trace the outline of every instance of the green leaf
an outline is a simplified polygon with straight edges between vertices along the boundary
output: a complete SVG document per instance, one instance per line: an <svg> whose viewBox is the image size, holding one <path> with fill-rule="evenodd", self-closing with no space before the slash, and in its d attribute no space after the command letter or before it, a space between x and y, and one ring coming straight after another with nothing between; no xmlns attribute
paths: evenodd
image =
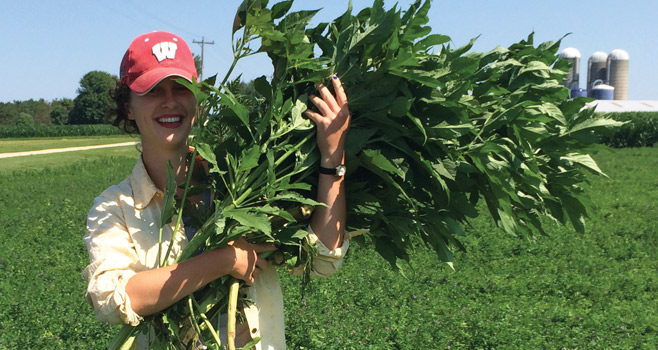
<svg viewBox="0 0 658 350"><path fill-rule="evenodd" d="M267 235L271 235L271 227L270 222L265 214L255 211L251 208L243 208L227 207L222 210L223 215L228 218L232 218L238 222L243 226L250 228L263 233Z"/></svg>
<svg viewBox="0 0 658 350"><path fill-rule="evenodd" d="M253 207L253 211L273 216L278 216L285 219L289 222L294 222L295 220L293 216L288 212L285 210L280 209L282 208L275 207L268 205L263 205L265 206L257 207Z"/></svg>
<svg viewBox="0 0 658 350"><path fill-rule="evenodd" d="M569 218L571 223L578 232L583 233L585 232L585 219L586 209L580 201L574 197L570 195L566 195L561 198L564 210Z"/></svg>
<svg viewBox="0 0 658 350"><path fill-rule="evenodd" d="M235 113L235 114L242 122L248 129L251 133L249 119L249 111L247 107L240 103L232 93L227 90L227 93L223 93L218 91L216 92L220 98L220 103L228 108Z"/></svg>
<svg viewBox="0 0 658 350"><path fill-rule="evenodd" d="M414 51L419 51L426 50L431 47L444 44L450 41L452 39L446 35L433 34L425 37L417 42L414 46Z"/></svg>
<svg viewBox="0 0 658 350"><path fill-rule="evenodd" d="M260 146L256 144L249 149L244 149L241 154L240 164L238 170L242 171L246 171L254 168L259 165L260 154Z"/></svg>
<svg viewBox="0 0 658 350"><path fill-rule="evenodd" d="M260 340L262 338L258 337L254 337L254 338L249 341L249 342L242 347L241 347L236 350L247 350L255 348L256 345ZM290 2L292 2L291 0Z"/></svg>
<svg viewBox="0 0 658 350"><path fill-rule="evenodd" d="M195 143L194 147L201 157L209 163L210 167L210 173L220 173L218 166L216 156L211 147L211 146L206 143Z"/></svg>
<svg viewBox="0 0 658 350"><path fill-rule="evenodd" d="M327 206L326 204L304 197L298 193L292 192L283 192L274 197L270 198L270 200L275 201L281 200L282 201L287 201L294 202L316 206Z"/></svg>
<svg viewBox="0 0 658 350"><path fill-rule="evenodd" d="M604 118L590 118L583 121L575 125L568 129L561 135L562 137L571 135L585 130L607 128L613 128L620 127L623 123L610 118Z"/></svg>
<svg viewBox="0 0 658 350"><path fill-rule="evenodd" d="M265 76L257 77L254 81L254 87L257 92L265 98L268 102L272 100L272 88L267 79Z"/></svg>
<svg viewBox="0 0 658 350"><path fill-rule="evenodd" d="M167 161L166 168L167 176L164 190L162 207L160 227L163 227L172 222L175 211L175 198L177 187L175 179L175 175L171 163Z"/></svg>
<svg viewBox="0 0 658 350"><path fill-rule="evenodd" d="M382 155L380 150L367 149L362 151L364 156L365 156L369 163L378 168L391 174L399 176L400 178L404 178L405 175L404 172L387 159L384 155Z"/></svg>
<svg viewBox="0 0 658 350"><path fill-rule="evenodd" d="M560 158L583 166L597 174L607 177L605 173L604 174L592 157L588 154L572 153L568 153Z"/></svg>
<svg viewBox="0 0 658 350"><path fill-rule="evenodd" d="M406 98L405 96L401 96L392 101L389 107L389 113L394 117L398 117L405 116L409 110L410 106L413 101L413 99Z"/></svg>
<svg viewBox="0 0 658 350"><path fill-rule="evenodd" d="M288 1L282 1L273 5L272 7L272 11L271 18L273 19L277 19L283 17L290 9L294 1L290 0L286 0Z"/></svg>
<svg viewBox="0 0 658 350"><path fill-rule="evenodd" d="M516 236L517 234L517 225L512 215L508 214L507 212L502 209L498 209L497 211L500 219L500 224L505 231L506 232L511 235Z"/></svg>
<svg viewBox="0 0 658 350"><path fill-rule="evenodd" d="M405 114L412 122L421 133L423 136L423 141L419 143L424 144L427 142L428 136L424 126L421 120L415 116L410 113Z"/></svg>

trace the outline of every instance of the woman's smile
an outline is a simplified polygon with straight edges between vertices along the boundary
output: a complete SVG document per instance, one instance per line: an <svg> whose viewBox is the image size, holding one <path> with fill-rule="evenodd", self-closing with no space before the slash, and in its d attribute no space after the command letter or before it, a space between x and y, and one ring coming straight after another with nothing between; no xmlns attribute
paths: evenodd
<svg viewBox="0 0 658 350"><path fill-rule="evenodd" d="M182 121L183 118L179 115L165 115L160 117L159 116L156 120L156 121L159 125L165 128L174 129L179 127L183 124Z"/></svg>

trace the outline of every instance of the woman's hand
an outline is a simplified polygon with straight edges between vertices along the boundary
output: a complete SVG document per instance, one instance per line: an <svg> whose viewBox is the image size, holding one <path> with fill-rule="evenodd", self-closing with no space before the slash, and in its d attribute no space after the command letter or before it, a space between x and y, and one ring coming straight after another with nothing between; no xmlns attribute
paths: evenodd
<svg viewBox="0 0 658 350"><path fill-rule="evenodd" d="M304 114L311 119L316 123L317 143L321 155L320 166L328 168L332 168L345 163L345 141L351 118L346 93L338 77L334 75L331 79L335 97L327 87L321 84L316 84L319 96L311 95L310 100L318 111L308 110ZM317 201L327 205L316 207L311 220L311 227L323 244L330 249L334 249L342 245L346 218L346 199L343 176L320 174L318 182L317 195Z"/></svg>
<svg viewBox="0 0 658 350"><path fill-rule="evenodd" d="M251 285L258 276L262 270L267 269L267 260L258 256L258 253L276 250L274 243L252 244L248 242L243 238L238 239L238 240L231 242L229 247L223 248L231 253L231 258L233 262L231 268L230 275L235 278L245 281L247 285Z"/></svg>
<svg viewBox="0 0 658 350"><path fill-rule="evenodd" d="M315 123L317 128L317 142L321 155L321 166L334 167L344 162L344 149L345 141L351 118L348 107L348 103L344 88L338 77L334 75L331 80L335 93L335 97L325 85L321 84L316 84L319 96L311 95L309 99L315 106L319 112L308 110L304 114Z"/></svg>

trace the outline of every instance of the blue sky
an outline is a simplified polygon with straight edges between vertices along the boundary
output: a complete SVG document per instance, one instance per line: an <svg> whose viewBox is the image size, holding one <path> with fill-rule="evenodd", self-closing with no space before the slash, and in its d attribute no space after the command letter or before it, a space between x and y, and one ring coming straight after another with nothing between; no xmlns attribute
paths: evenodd
<svg viewBox="0 0 658 350"><path fill-rule="evenodd" d="M81 78L89 71L99 70L117 75L120 61L128 45L135 36L153 30L165 30L177 33L187 41L195 54L201 55L201 46L192 41L214 41L214 45L205 46L205 76L215 74L224 75L231 61L230 30L235 11L241 0L201 0L190 2L167 0L63 0L59 1L31 0L14 1L0 0L0 31L3 35L0 73L2 80L0 87L0 103L17 100L74 98ZM587 60L594 51L610 52L615 49L624 49L630 56L628 100L658 100L657 38L658 34L658 1L650 0L628 1L624 4L620 1L600 0L596 2L572 0L535 1L523 0L494 1L488 0L433 0L429 16L433 32L450 36L453 46L460 46L479 35L473 51L488 51L497 46L506 46L525 38L531 32L535 31L535 43L556 40L569 33L562 43L562 48L575 47L581 52L580 86L585 88ZM319 1L297 0L294 6L297 10L323 8L316 21L329 21L346 10L348 0ZM243 62L235 69L247 80L271 73L271 66L266 56L260 55ZM353 0L354 11L372 5L372 0ZM413 0L399 0L397 5L405 10ZM397 2L384 0L388 9Z"/></svg>

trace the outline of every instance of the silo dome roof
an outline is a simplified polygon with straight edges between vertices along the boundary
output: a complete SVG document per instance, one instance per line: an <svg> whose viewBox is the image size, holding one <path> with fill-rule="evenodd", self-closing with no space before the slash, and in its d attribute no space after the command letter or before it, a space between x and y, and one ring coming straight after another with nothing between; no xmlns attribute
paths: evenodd
<svg viewBox="0 0 658 350"><path fill-rule="evenodd" d="M611 60L629 60L629 54L625 51L620 49L616 49L611 52L610 57Z"/></svg>
<svg viewBox="0 0 658 350"><path fill-rule="evenodd" d="M566 48L561 52L559 56L566 59L571 58L579 58L582 56L581 55L578 49L571 47L567 47L569 48Z"/></svg>
<svg viewBox="0 0 658 350"><path fill-rule="evenodd" d="M590 61L593 62L606 62L607 60L607 54L601 51L595 51L590 58Z"/></svg>
<svg viewBox="0 0 658 350"><path fill-rule="evenodd" d="M614 90L614 87L610 85L602 83L603 84L598 84L593 87L593 89L598 90Z"/></svg>

